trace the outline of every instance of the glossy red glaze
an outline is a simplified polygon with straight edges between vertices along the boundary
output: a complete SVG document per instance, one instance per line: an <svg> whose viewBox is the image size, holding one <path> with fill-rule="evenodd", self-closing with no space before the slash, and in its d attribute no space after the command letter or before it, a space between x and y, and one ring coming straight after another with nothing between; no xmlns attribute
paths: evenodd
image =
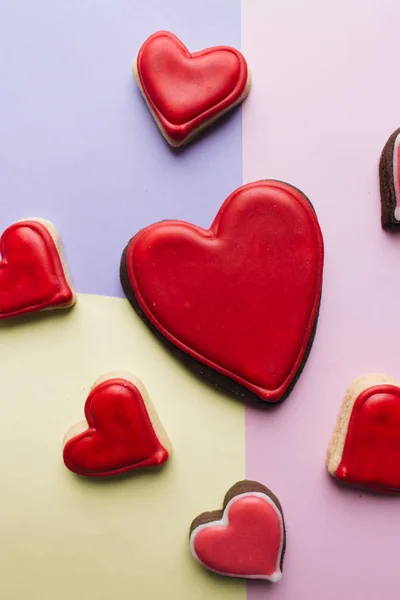
<svg viewBox="0 0 400 600"><path fill-rule="evenodd" d="M240 52L230 47L213 47L191 54L179 39L169 32L161 31L149 37L140 48L137 58L137 71L144 94L152 109L168 136L179 142L188 136L192 131L235 104L243 94L246 86L248 74L246 61Z"/></svg>
<svg viewBox="0 0 400 600"><path fill-rule="evenodd" d="M341 461L335 475L337 479L349 484L382 491L400 491L400 390L397 386L384 384L371 387L362 392L355 401L351 415Z"/></svg>
<svg viewBox="0 0 400 600"><path fill-rule="evenodd" d="M133 383L124 379L117 378L104 381L91 390L85 405L85 417L89 426L86 431L68 440L64 447L64 463L72 471L85 476L100 477L120 474L134 469L160 465L168 459L169 453L160 443L153 427L140 391Z"/></svg>
<svg viewBox="0 0 400 600"><path fill-rule="evenodd" d="M40 221L29 220L14 223L1 235L0 250L2 259L0 263L0 319L4 319L25 313L71 304L73 300L73 293L66 279L58 251L51 235L46 227Z"/></svg>
<svg viewBox="0 0 400 600"><path fill-rule="evenodd" d="M276 582L280 577L280 563L283 541L283 524L278 509L273 507L267 500L265 496L255 495L250 493L235 497L225 509L223 521L202 525L192 533L191 539L192 549L197 559L205 566L211 570L221 574L239 577L256 578L271 578Z"/></svg>
<svg viewBox="0 0 400 600"><path fill-rule="evenodd" d="M283 397L303 361L317 315L322 287L323 240L315 213L307 200L298 190L284 183L273 181L260 181L239 188L225 201L208 231L191 224L174 221L161 222L142 230L131 241L126 252L126 265L131 288L146 317L167 339L192 357L249 389L263 400L273 402Z"/></svg>

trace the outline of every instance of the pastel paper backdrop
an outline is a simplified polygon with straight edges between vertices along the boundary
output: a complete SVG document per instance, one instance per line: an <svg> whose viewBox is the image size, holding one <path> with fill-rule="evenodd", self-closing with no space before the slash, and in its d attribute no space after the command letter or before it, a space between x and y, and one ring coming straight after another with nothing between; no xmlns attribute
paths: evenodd
<svg viewBox="0 0 400 600"><path fill-rule="evenodd" d="M340 487L325 473L326 450L347 385L355 378L367 372L381 372L396 378L400 373L400 326L396 315L400 292L400 237L381 231L378 177L378 165L381 148L400 121L400 82L398 77L400 4L390 0L328 2L285 0L273 1L245 0L242 5L242 49L253 70L253 89L243 109L243 160L244 182L263 177L283 179L302 189L314 204L325 239L326 261L319 325L308 363L290 398L270 412L247 409L246 430L247 476L268 482L283 503L288 530L288 542L282 581L272 591L257 583L248 583L248 599L351 600L398 599L398 557L400 545L400 498L382 497Z"/></svg>
<svg viewBox="0 0 400 600"><path fill-rule="evenodd" d="M207 389L164 351L124 299L80 294L74 310L33 316L29 319L0 323L1 346L7 348L0 367L2 417L0 421L0 470L2 474L0 563L2 568L0 598L6 600L100 600L169 597L175 599L246 600L245 583L239 580L227 581L207 573L192 559L189 549L189 527L194 515L219 506L231 482L245 477L244 407L211 389ZM111 480L97 480L81 478L67 470L62 461L63 438L70 426L83 419L85 401L92 385L99 376L116 370L129 371L141 379L173 444L172 456L159 471L143 470Z"/></svg>
<svg viewBox="0 0 400 600"><path fill-rule="evenodd" d="M288 543L282 582L274 586L249 582L248 599L351 600L355 598L397 600L397 558L400 547L399 501L339 488L326 474L324 464L326 448L346 386L354 377L372 370L398 377L400 345L396 315L400 288L398 273L400 238L380 230L377 166L381 147L399 123L398 32L400 8L394 0L320 2L288 0L236 0L151 0L79 1L16 0L0 3L0 107L0 229L25 216L42 216L54 221L61 234L77 292L122 296L117 273L124 243L141 227L163 218L180 218L208 227L225 196L242 183L259 178L281 178L299 187L311 198L320 219L326 246L325 280L319 327L310 359L290 399L269 411L246 408L247 475L268 484L282 501L288 526ZM104 326L111 336L116 318L121 337L127 335L130 308L125 304L93 312L90 306L104 301L94 298L68 317L46 315L43 336L35 318L33 328L9 330L3 338L1 462L6 501L1 517L3 575L0 589L4 598L49 600L55 596L51 582L35 585L38 568L56 569L72 550L65 547L65 526L58 502L76 493L71 506L78 539L88 534L97 548L89 567L92 598L109 598L109 587L120 575L122 593L156 592L145 562L135 571L135 561L124 558L119 569L117 552L131 548L131 531L121 540L103 511L113 513L114 495L94 496L105 505L98 513L71 475L71 487L59 481L65 477L58 455L64 430L82 414L76 414L98 370L121 368L124 361L157 393L156 404L173 440L184 435L183 430L174 396L184 385L184 400L198 408L194 420L212 418L211 400L233 420L239 409L235 401L215 393L185 372L139 325L140 336L131 321L131 338L113 344L76 377L69 364L79 367L79 354L92 352L86 336L89 327L96 350ZM163 141L133 81L129 68L136 50L149 34L162 27L173 31L193 50L216 44L241 45L253 73L253 89L243 108L243 150L239 109L188 148L172 152ZM168 482L191 495L184 521L179 517L175 540L178 547L194 512L217 507L227 487L243 474L244 445L232 454L214 454L222 476L210 490L205 490L211 460L195 462L202 475L202 485L192 482L189 466ZM184 554L168 556L177 587L166 582L161 589L173 598L193 596L195 581L201 598L244 593L241 588L215 580L191 567ZM79 576L67 559L61 578L77 592L89 580L79 555L72 555ZM176 369L169 392L174 412L162 411L163 372ZM52 444L35 448L34 427L45 427ZM147 369L137 365L148 356L138 342L156 345ZM46 459L47 478L35 477L35 458ZM21 399L29 407L31 418L18 429ZM105 586L103 559L111 551L113 568ZM56 411L49 403L59 401L58 383L63 390L63 412ZM46 552L38 551L34 541L43 532ZM243 418L240 422L234 443L242 444ZM49 481L55 487L56 507L49 496ZM128 501L117 487L118 505ZM109 545L103 555L96 536ZM68 356L57 356L67 343ZM50 522L51 530L39 526Z"/></svg>
<svg viewBox="0 0 400 600"><path fill-rule="evenodd" d="M155 340L125 300L80 295L76 308L68 314L48 314L0 327L2 358L0 369L0 463L3 485L0 522L0 598L7 600L69 600L75 599L98 600L169 597L178 600L213 598L245 599L245 583L237 580L229 583L203 571L190 556L188 540L190 521L201 511L218 507L231 483L245 476L244 407L204 385L179 364ZM0 229L25 216L42 216L54 222L61 235L76 291L122 297L118 266L124 246L138 229L162 218L183 218L208 226L225 197L241 183L241 119L239 110L185 151L171 151L162 138L130 74L132 59L143 41L156 29L170 29L195 49L219 43L240 46L240 2L207 0L189 7L186 0L139 2L135 1L17 0L11 3L0 2L0 140ZM102 372L128 369L143 380L173 443L174 455L160 474L136 474L116 483L80 481L62 465L62 439L69 427L83 416L84 401L93 382ZM228 9L233 19L223 19Z"/></svg>
<svg viewBox="0 0 400 600"><path fill-rule="evenodd" d="M234 111L200 140L182 150L171 150L163 140L132 76L131 69L132 60L144 40L157 29L169 29L194 50L217 44L240 46L240 0L204 0L191 4L184 0L84 0L15 0L0 3L0 73L1 77L0 162L1 230L15 220L28 216L44 216L56 225L62 237L74 282L79 292L123 296L119 281L119 263L124 246L139 229L155 221L168 218L189 220L206 227L211 223L221 203L230 192L241 184L241 110Z"/></svg>

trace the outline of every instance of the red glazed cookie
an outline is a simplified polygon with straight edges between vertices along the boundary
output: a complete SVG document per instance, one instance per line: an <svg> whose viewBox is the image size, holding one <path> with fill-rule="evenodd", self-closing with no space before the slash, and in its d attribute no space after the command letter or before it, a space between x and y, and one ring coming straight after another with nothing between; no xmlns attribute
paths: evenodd
<svg viewBox="0 0 400 600"><path fill-rule="evenodd" d="M206 49L192 54L175 35L165 31L159 31L150 36L143 44L133 64L133 74L151 112L163 135L170 145L177 146L185 144L222 115L245 99L250 89L250 76L245 59L240 52L232 48L220 46Z"/></svg>
<svg viewBox="0 0 400 600"><path fill-rule="evenodd" d="M89 477L102 477L121 474L135 469L160 465L168 460L171 450L170 443L145 390L142 384L136 379L126 375L111 375L102 378L95 383L85 403L85 421L77 424L65 436L63 453L65 465L73 472Z"/></svg>
<svg viewBox="0 0 400 600"><path fill-rule="evenodd" d="M322 288L323 240L315 212L306 197L294 187L278 181L259 181L242 187L231 194L222 206L209 230L179 221L164 221L143 229L130 241L123 254L121 264L121 280L125 293L136 311L185 363L214 384L241 397L246 396L273 403L288 395L305 363L315 330Z"/></svg>
<svg viewBox="0 0 400 600"><path fill-rule="evenodd" d="M190 549L196 560L204 567L221 575L254 579L262 579L274 582L281 580L286 537L282 508L278 500L269 489L259 483L245 480L234 485L226 494L222 510L204 513L198 516L193 522L190 529Z"/></svg>
<svg viewBox="0 0 400 600"><path fill-rule="evenodd" d="M70 284L67 268L63 255L59 238L54 226L50 222L39 219L27 219L15 223L6 229L0 238L0 253L2 258L0 262L0 319L5 319L26 313L34 312L47 309L68 307L74 304L75 296Z"/></svg>
<svg viewBox="0 0 400 600"><path fill-rule="evenodd" d="M400 492L400 384L382 375L366 375L354 381L350 386L344 399L334 433L328 449L327 468L330 474L343 483L383 492Z"/></svg>

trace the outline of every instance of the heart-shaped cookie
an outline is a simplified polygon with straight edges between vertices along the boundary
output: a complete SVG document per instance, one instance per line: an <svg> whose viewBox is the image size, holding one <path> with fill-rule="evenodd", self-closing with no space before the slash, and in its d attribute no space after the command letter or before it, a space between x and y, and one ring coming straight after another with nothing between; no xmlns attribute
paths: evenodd
<svg viewBox="0 0 400 600"><path fill-rule="evenodd" d="M210 48L191 54L176 36L166 31L159 31L150 36L142 45L133 64L133 74L144 97L163 135L172 146L179 146L185 143L227 111L244 100L250 89L250 78L246 62L241 53L233 48L221 46Z"/></svg>
<svg viewBox="0 0 400 600"><path fill-rule="evenodd" d="M216 385L243 397L244 387L263 401L274 402L287 395L299 374L313 338L321 294L323 261L323 241L315 212L307 199L300 191L285 183L274 181L259 181L239 188L225 201L208 231L187 223L170 220L155 224L139 232L126 247L121 261L121 280L125 293L139 315L170 344L177 348L187 364Z"/></svg>
<svg viewBox="0 0 400 600"><path fill-rule="evenodd" d="M89 477L101 477L119 474L139 468L162 465L170 456L170 443L141 382L131 376L123 375L115 375L102 378L95 383L85 403L85 421L74 426L66 435L63 455L65 464L71 471Z"/></svg>
<svg viewBox="0 0 400 600"><path fill-rule="evenodd" d="M338 421L328 451L327 467L330 474L343 483L379 491L400 492L400 384L382 375L367 375L352 383L344 399Z"/></svg>
<svg viewBox="0 0 400 600"><path fill-rule="evenodd" d="M59 239L56 231L53 225L47 221L36 219L30 219L17 222L6 229L0 238L0 320L26 313L55 308L70 307L75 301L75 296L68 280L68 274Z"/></svg>
<svg viewBox="0 0 400 600"><path fill-rule="evenodd" d="M193 555L204 567L221 575L254 579L263 579L275 582L280 580L286 541L283 513L278 499L264 486L257 482L243 481L234 485L226 494L222 511L215 511L201 514L193 522L190 529L190 548Z"/></svg>

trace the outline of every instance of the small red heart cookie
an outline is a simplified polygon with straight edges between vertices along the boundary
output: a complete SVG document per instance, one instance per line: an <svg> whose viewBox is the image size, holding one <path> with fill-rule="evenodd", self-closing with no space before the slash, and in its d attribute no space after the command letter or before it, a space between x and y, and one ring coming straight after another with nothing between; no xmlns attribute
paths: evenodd
<svg viewBox="0 0 400 600"><path fill-rule="evenodd" d="M346 394L332 439L328 451L327 466L329 473L341 482L377 491L400 492L400 384L381 375L366 375L352 383Z"/></svg>
<svg viewBox="0 0 400 600"><path fill-rule="evenodd" d="M259 483L245 480L234 485L227 493L224 500L223 510L204 513L198 516L193 522L190 529L190 548L193 555L202 566L221 575L254 579L263 579L275 582L280 580L286 541L285 527L282 509L278 500L269 489Z"/></svg>
<svg viewBox="0 0 400 600"><path fill-rule="evenodd" d="M69 278L58 235L53 225L47 221L36 219L30 219L17 222L6 229L0 238L0 253L2 258L0 262L0 320L26 313L55 308L70 307L75 301L74 293L69 283Z"/></svg>
<svg viewBox="0 0 400 600"><path fill-rule="evenodd" d="M187 142L223 114L245 99L250 89L250 77L245 59L240 52L232 48L222 46L210 48L191 54L176 36L166 31L159 31L150 36L141 47L133 65L133 73L139 87L163 135L170 145L179 146Z"/></svg>
<svg viewBox="0 0 400 600"><path fill-rule="evenodd" d="M96 382L85 403L85 421L77 424L65 435L63 458L66 466L73 472L90 477L101 477L115 475L143 467L158 466L168 460L170 452L170 443L141 382L131 377L114 375L105 377Z"/></svg>
<svg viewBox="0 0 400 600"><path fill-rule="evenodd" d="M143 229L130 241L123 254L121 265L121 281L126 295L139 315L168 342L178 348L185 363L216 385L243 397L245 388L263 401L274 402L286 396L294 384L307 357L316 324L322 287L323 241L316 215L310 203L300 191L285 183L274 181L260 181L238 188L223 204L209 230L178 221L164 221Z"/></svg>

